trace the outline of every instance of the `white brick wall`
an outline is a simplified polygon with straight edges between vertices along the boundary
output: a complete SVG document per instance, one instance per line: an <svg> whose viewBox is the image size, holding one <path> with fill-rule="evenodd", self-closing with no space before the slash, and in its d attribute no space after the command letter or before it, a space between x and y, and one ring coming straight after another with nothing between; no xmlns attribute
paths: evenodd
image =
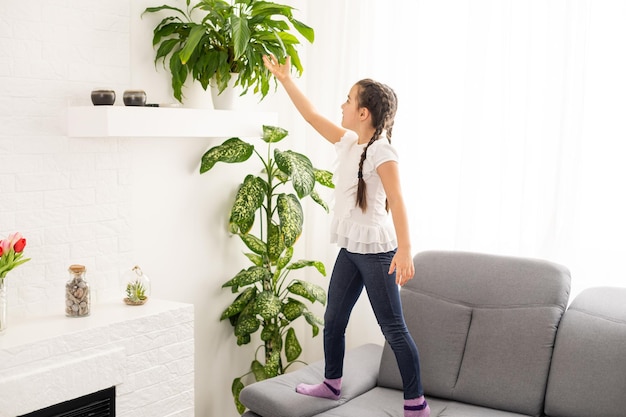
<svg viewBox="0 0 626 417"><path fill-rule="evenodd" d="M132 268L132 229L129 221L131 157L121 139L79 139L66 137L65 120L68 104L90 105L90 90L105 87L117 90L119 105L123 90L129 88L130 70L130 6L127 0L37 0L29 2L0 1L0 237L19 230L27 239L26 255L33 259L9 274L9 313L11 318L37 313L50 305L63 306L63 284L68 278L67 267L74 262L87 265L87 278L92 285L95 300L106 298L106 294L117 291L119 271Z"/></svg>
<svg viewBox="0 0 626 417"><path fill-rule="evenodd" d="M193 305L156 300L150 300L146 305L138 307L125 306L122 301L93 305L91 317L68 319L61 314L23 320L7 330L0 341L0 417L14 417L116 385L116 411L118 417L194 417L194 332Z"/></svg>

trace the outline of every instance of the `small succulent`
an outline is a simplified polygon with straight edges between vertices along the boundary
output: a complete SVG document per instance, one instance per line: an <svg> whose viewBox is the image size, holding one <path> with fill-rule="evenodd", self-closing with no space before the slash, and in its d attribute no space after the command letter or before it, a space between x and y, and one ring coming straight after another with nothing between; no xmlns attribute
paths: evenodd
<svg viewBox="0 0 626 417"><path fill-rule="evenodd" d="M136 280L127 284L126 290L126 294L128 299L133 302L138 302L146 300L147 296L146 295L146 290L142 282Z"/></svg>

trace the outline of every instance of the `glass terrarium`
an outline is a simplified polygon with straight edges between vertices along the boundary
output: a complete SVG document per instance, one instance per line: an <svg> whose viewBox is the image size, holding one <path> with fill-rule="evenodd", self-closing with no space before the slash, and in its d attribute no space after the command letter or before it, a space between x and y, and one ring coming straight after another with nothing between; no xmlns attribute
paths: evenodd
<svg viewBox="0 0 626 417"><path fill-rule="evenodd" d="M148 276L143 272L139 266L135 266L130 270L123 274L123 280L124 302L129 305L142 305L147 302L151 292L151 285Z"/></svg>

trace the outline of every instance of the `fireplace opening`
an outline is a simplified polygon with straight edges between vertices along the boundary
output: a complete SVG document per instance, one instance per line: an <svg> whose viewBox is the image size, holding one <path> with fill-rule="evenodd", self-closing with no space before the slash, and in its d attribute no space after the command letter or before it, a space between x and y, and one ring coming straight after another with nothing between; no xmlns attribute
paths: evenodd
<svg viewBox="0 0 626 417"><path fill-rule="evenodd" d="M115 417L115 387L111 387L106 389L74 399L70 400L39 410L17 417Z"/></svg>

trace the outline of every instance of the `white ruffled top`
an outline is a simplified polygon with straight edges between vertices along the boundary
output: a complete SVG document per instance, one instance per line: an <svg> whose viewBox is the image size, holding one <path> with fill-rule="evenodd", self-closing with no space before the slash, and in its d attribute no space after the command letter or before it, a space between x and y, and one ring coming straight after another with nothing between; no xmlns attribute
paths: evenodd
<svg viewBox="0 0 626 417"><path fill-rule="evenodd" d="M363 165L363 178L366 184L366 193L367 209L364 213L356 204L356 200L358 181L358 167L361 155L366 144L359 145L356 133L348 130L345 135L334 145L337 153L337 159L333 179L335 186L334 216L331 226L331 243L337 243L339 247L346 248L349 252L365 254L386 252L396 249L397 241L394 227L390 214L385 210L386 195L380 178L376 170L382 163L389 161L398 161L398 154L385 138L381 138L373 143L368 149L366 158Z"/></svg>

